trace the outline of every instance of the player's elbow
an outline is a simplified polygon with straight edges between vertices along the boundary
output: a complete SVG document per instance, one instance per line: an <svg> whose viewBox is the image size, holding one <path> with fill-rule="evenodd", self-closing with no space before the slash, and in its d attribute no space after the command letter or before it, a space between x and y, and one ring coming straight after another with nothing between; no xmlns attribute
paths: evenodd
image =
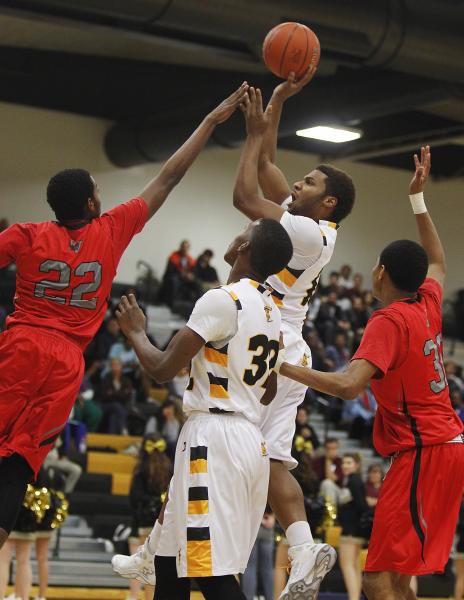
<svg viewBox="0 0 464 600"><path fill-rule="evenodd" d="M241 186L236 185L233 192L233 204L236 209L241 210L246 206L246 195L244 191L241 187Z"/></svg>

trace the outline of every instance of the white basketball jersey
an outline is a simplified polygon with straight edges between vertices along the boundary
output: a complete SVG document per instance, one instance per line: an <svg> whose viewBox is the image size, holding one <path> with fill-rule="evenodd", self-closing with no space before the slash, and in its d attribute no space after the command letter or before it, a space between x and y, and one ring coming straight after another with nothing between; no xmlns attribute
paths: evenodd
<svg viewBox="0 0 464 600"><path fill-rule="evenodd" d="M183 397L184 411L188 414L194 411L209 412L211 409L241 413L254 423L258 423L261 415L260 401L265 391L264 385L277 358L281 320L280 313L271 295L272 290L258 282L245 278L236 283L220 288L235 301L237 312L237 333L222 347L218 348L214 342L208 342L192 360L189 383Z"/></svg>
<svg viewBox="0 0 464 600"><path fill-rule="evenodd" d="M337 231L338 225L334 223L320 220L318 224L322 240L322 249L319 255L311 265L305 269L297 268L299 262L294 254L287 267L277 274L268 278L267 282L274 290L274 298L281 311L282 321L297 328L300 332L306 316L309 302L316 290L322 270L331 259L337 237ZM295 249L297 243L292 237L293 232L286 227ZM300 238L297 245L302 246Z"/></svg>

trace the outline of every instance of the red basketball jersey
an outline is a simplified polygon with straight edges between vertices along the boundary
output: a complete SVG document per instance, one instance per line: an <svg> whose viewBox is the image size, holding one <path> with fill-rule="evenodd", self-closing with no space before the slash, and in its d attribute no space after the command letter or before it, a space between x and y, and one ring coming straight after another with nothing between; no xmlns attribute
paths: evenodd
<svg viewBox="0 0 464 600"><path fill-rule="evenodd" d="M442 319L441 311L442 287L433 279L427 278L419 290L417 300L399 300L373 314L366 328L361 344L353 359L366 359L378 368L378 375L371 380L371 386L378 404L374 427L374 445L380 454L387 455L410 448L445 443L462 433L463 425L452 407L443 362L442 335L441 331Z"/></svg>
<svg viewBox="0 0 464 600"><path fill-rule="evenodd" d="M63 226L55 222L31 223L20 223L13 225L0 234L0 268L15 262L17 268L15 306L15 311L7 320L7 327L22 324L52 329L64 334L84 350L102 324L107 308L107 302L118 264L124 251L135 234L141 231L147 219L147 204L142 198L135 198L88 222L77 223L73 228Z"/></svg>

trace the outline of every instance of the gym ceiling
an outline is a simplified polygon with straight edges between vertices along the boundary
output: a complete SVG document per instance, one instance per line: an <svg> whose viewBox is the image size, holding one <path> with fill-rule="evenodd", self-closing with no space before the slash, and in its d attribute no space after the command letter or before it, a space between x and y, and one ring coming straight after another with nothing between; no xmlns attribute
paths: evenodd
<svg viewBox="0 0 464 600"><path fill-rule="evenodd" d="M278 79L268 73L261 60L261 43L269 29L283 21L298 21L312 27L321 41L321 60L316 77L302 93L290 100L282 118L280 147L318 154L325 160L343 158L401 168L411 169L411 152L424 142L433 145L434 177L456 177L464 175L464 2L457 0L1 0L0 5L0 100L14 103L104 118L113 122L104 144L111 162L121 167L162 160L172 152L209 109L244 80L262 87L266 99ZM295 130L319 124L337 124L363 130L363 138L344 144L334 144L296 137ZM234 147L245 138L241 114L218 129L211 144Z"/></svg>

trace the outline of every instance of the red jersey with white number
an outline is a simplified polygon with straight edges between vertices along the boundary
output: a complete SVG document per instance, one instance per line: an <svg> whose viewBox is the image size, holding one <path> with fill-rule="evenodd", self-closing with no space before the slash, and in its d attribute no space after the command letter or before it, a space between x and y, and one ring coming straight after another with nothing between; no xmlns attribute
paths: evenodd
<svg viewBox="0 0 464 600"><path fill-rule="evenodd" d="M370 381L378 405L374 426L374 445L380 454L388 455L411 448L446 443L463 432L463 425L452 407L443 363L441 302L442 298L442 287L434 280L428 277L419 289L417 300L399 300L373 314L366 328L361 344L353 359L366 359L378 368L377 376Z"/></svg>
<svg viewBox="0 0 464 600"><path fill-rule="evenodd" d="M84 350L99 329L107 309L107 302L118 264L124 251L134 236L142 230L148 216L146 202L141 198L135 198L88 222L83 222L67 227L55 222L31 223L20 223L13 225L0 234L0 268L15 262L17 268L15 306L15 311L7 320L7 328L17 325L29 325L54 330L64 334Z"/></svg>

